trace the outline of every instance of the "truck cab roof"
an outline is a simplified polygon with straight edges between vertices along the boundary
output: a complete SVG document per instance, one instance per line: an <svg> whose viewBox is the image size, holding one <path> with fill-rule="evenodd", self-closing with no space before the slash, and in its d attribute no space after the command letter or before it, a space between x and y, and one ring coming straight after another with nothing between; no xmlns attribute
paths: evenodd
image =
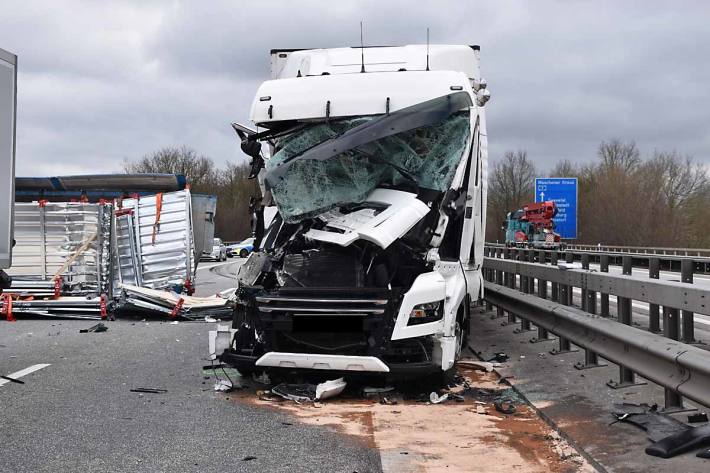
<svg viewBox="0 0 710 473"><path fill-rule="evenodd" d="M477 46L455 45L438 45L414 44L416 45L365 47L351 47L324 49L275 49L271 51L271 78L276 79L328 75L362 73L363 61L365 72L427 71L437 71L454 71L463 72L468 78L479 79L480 75L477 52L481 49Z"/></svg>

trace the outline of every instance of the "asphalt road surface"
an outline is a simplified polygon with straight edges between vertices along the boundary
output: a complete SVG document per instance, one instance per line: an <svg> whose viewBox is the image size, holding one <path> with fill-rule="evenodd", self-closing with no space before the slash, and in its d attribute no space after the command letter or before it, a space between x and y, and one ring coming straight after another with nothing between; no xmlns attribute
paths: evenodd
<svg viewBox="0 0 710 473"><path fill-rule="evenodd" d="M213 380L205 379L202 366L209 363L207 356L207 331L214 325L202 322L182 322L175 324L159 319L134 318L108 322L109 330L103 333L79 333L79 329L93 325L93 321L42 319L22 319L15 323L0 321L0 375L13 376L25 383L20 384L0 379L0 471L14 472L75 471L108 472L226 472L365 472L382 471L378 451L361 442L326 428L297 423L282 412L231 402L228 395L214 393ZM198 277L198 294L207 295L234 286L229 277L241 261L237 259L226 263L202 263ZM159 394L130 392L135 388L159 388L167 391Z"/></svg>

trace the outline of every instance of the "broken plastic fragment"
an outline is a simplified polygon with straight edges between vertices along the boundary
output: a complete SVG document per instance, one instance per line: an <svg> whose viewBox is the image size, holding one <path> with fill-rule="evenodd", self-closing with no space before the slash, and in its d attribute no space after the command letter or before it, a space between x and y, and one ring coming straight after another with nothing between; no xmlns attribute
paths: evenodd
<svg viewBox="0 0 710 473"><path fill-rule="evenodd" d="M343 378L339 378L339 379L327 381L316 386L315 400L321 400L337 396L341 394L344 390L346 386L346 383Z"/></svg>
<svg viewBox="0 0 710 473"><path fill-rule="evenodd" d="M432 404L438 404L443 402L447 400L448 398L448 394L443 394L442 396L438 396L436 392L431 392L430 395L429 399Z"/></svg>
<svg viewBox="0 0 710 473"><path fill-rule="evenodd" d="M214 390L220 392L229 392L233 390L234 388L233 384L228 380L223 380L221 379L216 382L214 386Z"/></svg>

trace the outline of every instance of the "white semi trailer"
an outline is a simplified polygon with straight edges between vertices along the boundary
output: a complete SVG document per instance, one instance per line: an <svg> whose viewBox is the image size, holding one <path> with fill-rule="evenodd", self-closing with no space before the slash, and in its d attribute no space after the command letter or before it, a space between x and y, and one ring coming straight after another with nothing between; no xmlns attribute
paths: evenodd
<svg viewBox="0 0 710 473"><path fill-rule="evenodd" d="M275 205L278 211L272 221L256 226L255 250L239 273L238 303L232 328L210 333L213 356L244 371L285 369L398 374L450 374L468 335L470 306L483 298L482 270L486 204L487 137L484 107L490 96L479 70L480 47L460 45L411 45L399 47L271 50L272 79L259 86L250 114L260 133L235 123L244 151L252 157L252 173L262 184L264 206ZM261 143L269 148L263 155Z"/></svg>
<svg viewBox="0 0 710 473"><path fill-rule="evenodd" d="M0 294L4 288L9 287L9 277L1 270L9 268L12 258L14 206L14 186L16 107L17 59L18 57L0 48Z"/></svg>

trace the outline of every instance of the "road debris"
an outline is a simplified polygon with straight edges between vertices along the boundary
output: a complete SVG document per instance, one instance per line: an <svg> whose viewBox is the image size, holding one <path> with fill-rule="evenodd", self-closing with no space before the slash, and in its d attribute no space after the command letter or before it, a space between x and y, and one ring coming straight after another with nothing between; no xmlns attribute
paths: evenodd
<svg viewBox="0 0 710 473"><path fill-rule="evenodd" d="M255 460L258 458L254 456L244 456L246 457L242 458L242 461L250 461Z"/></svg>
<svg viewBox="0 0 710 473"><path fill-rule="evenodd" d="M499 363L503 363L509 360L509 355L503 352L499 352L492 355L494 356L489 359L485 361L492 362L494 361Z"/></svg>
<svg viewBox="0 0 710 473"><path fill-rule="evenodd" d="M0 375L0 378L14 383L21 384L25 384L25 382L14 378L2 375Z"/></svg>
<svg viewBox="0 0 710 473"><path fill-rule="evenodd" d="M512 400L508 399L504 400L497 400L494 402L494 406L497 411L508 415L516 413L516 408Z"/></svg>
<svg viewBox="0 0 710 473"><path fill-rule="evenodd" d="M483 370L487 372L492 372L496 367L500 367L500 363L496 363L484 361L472 360L459 360L457 363L458 366L467 367L479 370Z"/></svg>
<svg viewBox="0 0 710 473"><path fill-rule="evenodd" d="M315 392L316 386L312 384L292 384L282 383L271 388L271 393L275 394L285 399L294 401L298 403L303 402L311 402L315 401L316 391Z"/></svg>
<svg viewBox="0 0 710 473"><path fill-rule="evenodd" d="M348 387L339 397L323 402L291 402L269 390L264 391L255 383L251 383L252 391L242 391L234 397L235 401L262 406L266 400L270 405L293 415L306 424L330 427L342 433L360 437L379 451L384 462L393 467L389 471L471 471L474 463L478 471L518 471L566 473L593 472L592 468L562 439L558 436L522 402L511 388L500 388L497 374L461 367L461 376L456 377L456 386L435 392L437 399L444 397L448 399L436 407L431 406L430 392L410 383L381 387L366 386L359 388ZM498 398L516 403L516 415L505 415L495 410L493 404ZM392 409L392 402L397 399L396 409Z"/></svg>
<svg viewBox="0 0 710 473"><path fill-rule="evenodd" d="M653 443L645 449L646 454L663 458L670 458L680 454L706 445L710 443L710 424L692 427L680 421L669 415L659 412L657 405L650 406L646 404L632 404L624 403L615 405L613 414L618 421L629 423L645 430L648 437Z"/></svg>
<svg viewBox="0 0 710 473"><path fill-rule="evenodd" d="M81 329L80 328L79 333L85 333L94 332L99 333L108 331L108 327L102 323L98 323L98 324L92 326L86 329Z"/></svg>
<svg viewBox="0 0 710 473"><path fill-rule="evenodd" d="M231 301L217 295L205 297L190 296L172 291L147 288L123 284L118 299L117 310L121 312L141 312L169 317L177 317L194 320L203 320L207 317L214 318L232 317L233 306Z"/></svg>
<svg viewBox="0 0 710 473"><path fill-rule="evenodd" d="M143 393L163 394L168 392L169 391L165 389L155 388L150 388L138 387L140 388L136 388L130 389L130 392Z"/></svg>
<svg viewBox="0 0 710 473"><path fill-rule="evenodd" d="M688 422L691 423L695 423L708 422L708 417L706 413L704 412L699 412L697 413L688 415Z"/></svg>
<svg viewBox="0 0 710 473"><path fill-rule="evenodd" d="M663 458L670 458L679 454L707 445L710 441L710 425L704 425L696 427L690 427L683 431L664 438L647 447L645 451L648 455L657 456Z"/></svg>
<svg viewBox="0 0 710 473"><path fill-rule="evenodd" d="M303 402L314 402L334 397L340 395L346 387L346 383L342 377L338 379L326 381L317 385L304 383L305 384L294 384L282 383L272 388L271 393L278 395L285 399L292 400L298 403Z"/></svg>
<svg viewBox="0 0 710 473"><path fill-rule="evenodd" d="M315 395L315 400L323 400L337 396L341 394L344 390L347 384L343 377L335 380L331 380L321 383L316 386Z"/></svg>
<svg viewBox="0 0 710 473"><path fill-rule="evenodd" d="M392 391L396 388L392 387L394 386L376 387L367 386L361 389L364 396L366 396L366 397L371 395L387 393Z"/></svg>
<svg viewBox="0 0 710 473"><path fill-rule="evenodd" d="M230 392L234 390L234 386L230 380L224 380L220 379L215 383L214 388L214 390L220 392Z"/></svg>
<svg viewBox="0 0 710 473"><path fill-rule="evenodd" d="M429 397L429 401L433 404L439 404L445 402L448 398L449 397L448 393L440 396L435 392L431 392Z"/></svg>

